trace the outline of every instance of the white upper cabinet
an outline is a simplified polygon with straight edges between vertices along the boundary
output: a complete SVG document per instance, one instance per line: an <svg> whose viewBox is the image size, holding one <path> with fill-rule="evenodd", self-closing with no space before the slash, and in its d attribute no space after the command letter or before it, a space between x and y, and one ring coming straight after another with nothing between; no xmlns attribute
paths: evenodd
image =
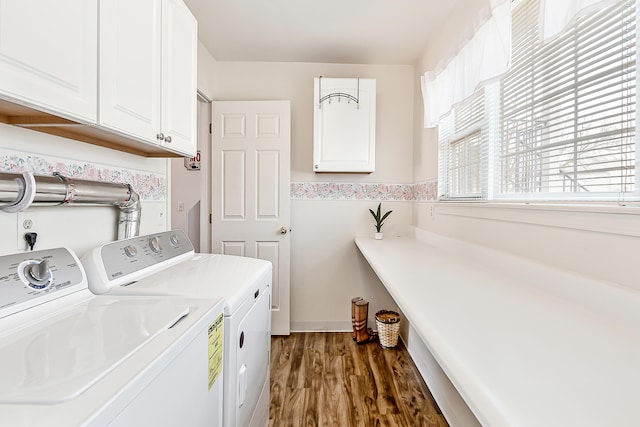
<svg viewBox="0 0 640 427"><path fill-rule="evenodd" d="M197 87L197 22L182 0L0 0L0 121L7 123L140 155L157 157L196 156Z"/></svg>
<svg viewBox="0 0 640 427"><path fill-rule="evenodd" d="M329 172L370 173L375 171L376 100L376 80L361 78L326 78L320 77L314 79L314 129L313 168L314 172Z"/></svg>
<svg viewBox="0 0 640 427"><path fill-rule="evenodd" d="M162 131L165 136L164 143L167 148L187 154L191 157L195 156L197 148L197 46L198 42L197 21L182 0L165 0L164 5L162 23L162 71Z"/></svg>
<svg viewBox="0 0 640 427"><path fill-rule="evenodd" d="M100 29L100 91L99 122L101 126L150 142L156 140L156 136L161 132L160 117L161 89L161 2L145 0L110 0L101 2L100 7L101 24Z"/></svg>
<svg viewBox="0 0 640 427"><path fill-rule="evenodd" d="M100 94L99 125L146 142L160 144L166 149L190 157L196 155L197 57L197 22L182 0L112 0L101 2L100 57Z"/></svg>
<svg viewBox="0 0 640 427"><path fill-rule="evenodd" d="M98 19L97 0L33 0L29 1L9 0L0 0L0 98L17 103L35 107L42 111L83 123L95 123L97 115L97 33Z"/></svg>

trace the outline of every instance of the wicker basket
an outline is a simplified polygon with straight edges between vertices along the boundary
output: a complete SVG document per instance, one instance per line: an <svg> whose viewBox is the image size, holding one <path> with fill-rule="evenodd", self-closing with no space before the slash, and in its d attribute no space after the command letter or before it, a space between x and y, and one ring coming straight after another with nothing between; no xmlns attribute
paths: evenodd
<svg viewBox="0 0 640 427"><path fill-rule="evenodd" d="M392 348L397 346L400 323L400 317L399 313L393 311L381 310L376 313L376 322L379 340L381 345L386 348Z"/></svg>

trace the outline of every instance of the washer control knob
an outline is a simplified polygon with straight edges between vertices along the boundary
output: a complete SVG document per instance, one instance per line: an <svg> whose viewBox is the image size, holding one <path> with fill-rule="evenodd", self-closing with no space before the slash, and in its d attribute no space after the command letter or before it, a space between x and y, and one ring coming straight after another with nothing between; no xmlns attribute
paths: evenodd
<svg viewBox="0 0 640 427"><path fill-rule="evenodd" d="M162 249L160 241L160 240L157 236L152 238L151 238L148 243L151 250L155 253L157 253L161 251Z"/></svg>
<svg viewBox="0 0 640 427"><path fill-rule="evenodd" d="M177 246L180 242L178 236L174 234L173 233L170 237L170 242L172 246Z"/></svg>
<svg viewBox="0 0 640 427"><path fill-rule="evenodd" d="M35 289L43 289L49 286L52 281L52 275L49 269L47 260L45 259L41 261L34 261L27 263L24 267L24 277L26 278L28 286L29 286Z"/></svg>
<svg viewBox="0 0 640 427"><path fill-rule="evenodd" d="M127 257L132 258L136 256L137 254L137 250L136 246L132 245L128 245L124 247L124 252Z"/></svg>

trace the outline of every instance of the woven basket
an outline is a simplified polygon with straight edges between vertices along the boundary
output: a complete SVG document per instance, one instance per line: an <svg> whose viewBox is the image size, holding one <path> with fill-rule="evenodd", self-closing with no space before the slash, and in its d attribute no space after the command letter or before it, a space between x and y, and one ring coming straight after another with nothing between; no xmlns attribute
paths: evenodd
<svg viewBox="0 0 640 427"><path fill-rule="evenodd" d="M400 323L400 316L397 312L385 310L381 310L376 313L376 322L379 340L381 345L386 348L392 348L397 346Z"/></svg>

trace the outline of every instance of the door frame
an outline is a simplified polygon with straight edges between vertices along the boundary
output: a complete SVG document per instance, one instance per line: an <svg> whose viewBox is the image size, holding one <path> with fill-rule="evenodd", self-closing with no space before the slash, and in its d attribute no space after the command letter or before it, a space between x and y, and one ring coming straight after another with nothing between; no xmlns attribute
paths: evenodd
<svg viewBox="0 0 640 427"><path fill-rule="evenodd" d="M198 91L197 121L198 125L197 135L198 141L198 146L201 156L201 178L200 215L200 253L211 253L211 236L212 228L210 220L211 211L211 167L212 163L211 156L211 152L212 136L210 131L211 121L212 100L207 97L202 93Z"/></svg>
<svg viewBox="0 0 640 427"><path fill-rule="evenodd" d="M286 231L277 232L287 236L282 236L286 241L285 249L283 250L286 255L286 259L276 254L275 258L283 260L283 262L278 262L274 265L273 274L279 278L278 285L279 299L275 310L273 302L271 303L272 323L271 333L277 335L289 335L291 330L291 306L290 302L291 280L291 238L289 233L291 226L291 192L290 188L291 166L291 104L289 100L233 100L229 101L221 100L216 100L213 102L228 103L255 103L253 107L260 111L266 105L266 114L265 118L270 119L276 111L285 113L283 108L286 104L287 131L286 151L285 157L287 162L281 162L279 179L278 177L280 200L286 200L286 206L280 205L280 212L287 212L285 216L277 215L274 218L278 224L277 230L285 229L286 226ZM211 170L210 181L207 187L210 192L210 213L219 215L213 212L217 202L213 199L214 193L217 189L217 186L214 190L214 177L219 176L212 170L216 163L214 158L219 150L213 145L218 134L212 134L210 137L210 151L208 161L210 162ZM213 118L217 110L211 103L211 121L214 126L220 126L220 129L225 129L226 125L219 122L219 118ZM252 230L258 234L247 233L252 236L256 243L260 241L261 238L265 238L264 228ZM210 246L210 250L217 253L218 249L213 247L216 234L211 223ZM282 144L285 140L280 132L277 132L278 148L281 153L285 153ZM237 122L237 112L232 112L233 119L231 123L244 123L243 119ZM269 133L269 125L266 128L267 147L269 144L268 139L272 137ZM266 147L259 147L256 152L258 153ZM274 243L268 237L265 243ZM238 137L233 133L231 139ZM273 107L268 106L271 101ZM274 294L272 285L272 299ZM228 144L225 139L223 144ZM253 225L262 221L258 220ZM232 106L230 110L237 108ZM214 127L213 132L218 131ZM275 108L271 112L270 108ZM279 124L278 129L282 129ZM284 282L285 286L280 286ZM270 232L271 231L267 231L267 236ZM235 124L230 127L234 128ZM206 216L208 221L209 215ZM214 221L218 216L214 217ZM255 256L259 256L256 252ZM226 230L227 233L231 230Z"/></svg>

